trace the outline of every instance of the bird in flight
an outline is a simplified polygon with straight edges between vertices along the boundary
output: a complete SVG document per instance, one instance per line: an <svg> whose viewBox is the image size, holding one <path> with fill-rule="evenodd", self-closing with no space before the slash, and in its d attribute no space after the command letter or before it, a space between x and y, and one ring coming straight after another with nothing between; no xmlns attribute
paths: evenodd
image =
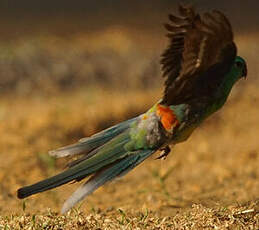
<svg viewBox="0 0 259 230"><path fill-rule="evenodd" d="M192 7L179 6L179 15L169 14L169 23L165 25L170 46L163 52L161 59L162 72L165 79L165 87L162 99L146 112L136 117L118 124L89 137L82 139L77 143L51 151L50 155L57 157L63 157L79 155L78 159L69 163L67 169L59 174L31 185L19 189L17 193L18 198L22 199L34 194L48 190L72 181L80 181L88 177L87 181L78 188L64 204L62 210L62 214L70 209L77 203L107 182L126 174L157 151L161 149L162 153L159 158L166 157L170 151L170 146L187 140L195 128L201 124L204 120L223 106L227 99L234 84L240 79L247 76L247 69L245 60L237 55L237 49L233 39L233 32L229 21L224 14L216 10L202 14L196 13Z"/></svg>

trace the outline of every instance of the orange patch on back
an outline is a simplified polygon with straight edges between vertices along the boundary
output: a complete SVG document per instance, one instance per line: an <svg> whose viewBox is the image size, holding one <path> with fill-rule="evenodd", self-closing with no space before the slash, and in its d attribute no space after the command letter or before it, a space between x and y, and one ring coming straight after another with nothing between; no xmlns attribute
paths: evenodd
<svg viewBox="0 0 259 230"><path fill-rule="evenodd" d="M169 108L169 107L158 104L157 107L157 112L156 112L159 117L160 115L161 121L161 122L163 126L166 130L170 130L179 124L179 120L178 122L176 115L175 116L174 111Z"/></svg>

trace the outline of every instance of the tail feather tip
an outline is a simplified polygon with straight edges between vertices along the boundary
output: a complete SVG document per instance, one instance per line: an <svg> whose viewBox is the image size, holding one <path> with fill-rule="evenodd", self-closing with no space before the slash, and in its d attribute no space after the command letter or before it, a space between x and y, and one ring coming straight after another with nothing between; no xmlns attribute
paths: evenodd
<svg viewBox="0 0 259 230"><path fill-rule="evenodd" d="M17 196L19 199L23 199L27 197L27 193L25 192L23 188L21 188L17 190Z"/></svg>

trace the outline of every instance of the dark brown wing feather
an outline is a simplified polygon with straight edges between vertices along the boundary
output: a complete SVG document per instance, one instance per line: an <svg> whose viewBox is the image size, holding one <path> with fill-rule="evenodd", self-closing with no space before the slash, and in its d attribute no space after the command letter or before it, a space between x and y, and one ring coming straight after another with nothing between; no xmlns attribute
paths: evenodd
<svg viewBox="0 0 259 230"><path fill-rule="evenodd" d="M203 14L202 17L198 14L190 7L179 6L179 10L180 16L169 15L170 24L165 24L170 42L169 46L162 55L161 63L162 65L163 76L166 77L164 97L162 103L168 105L173 105L185 103L190 103L198 100L202 98L211 98L222 81L225 75L230 69L236 55L236 47L233 41L233 35L231 26L227 18L220 11L214 11Z"/></svg>

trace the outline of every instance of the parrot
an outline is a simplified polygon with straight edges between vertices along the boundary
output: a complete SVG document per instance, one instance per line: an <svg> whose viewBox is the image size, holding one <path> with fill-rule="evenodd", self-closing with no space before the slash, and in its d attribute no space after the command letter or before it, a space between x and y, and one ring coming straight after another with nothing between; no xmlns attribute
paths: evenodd
<svg viewBox="0 0 259 230"><path fill-rule="evenodd" d="M160 60L162 76L165 79L163 97L146 112L102 131L89 137L80 139L77 143L50 151L50 155L57 158L73 156L78 158L68 163L67 167L63 172L31 185L18 189L16 196L20 199L72 182L78 182L85 179L85 181L64 203L60 213L65 213L90 194L106 183L123 176L133 169L156 152L162 151L158 159L166 157L170 152L172 146L187 140L192 133L204 120L217 111L224 105L233 87L238 80L247 76L247 63L242 57L238 56L231 25L228 19L221 11L213 10L202 13L197 13L194 7L179 5L177 14L169 14L169 22L164 24L169 42L168 46L162 54Z"/></svg>

